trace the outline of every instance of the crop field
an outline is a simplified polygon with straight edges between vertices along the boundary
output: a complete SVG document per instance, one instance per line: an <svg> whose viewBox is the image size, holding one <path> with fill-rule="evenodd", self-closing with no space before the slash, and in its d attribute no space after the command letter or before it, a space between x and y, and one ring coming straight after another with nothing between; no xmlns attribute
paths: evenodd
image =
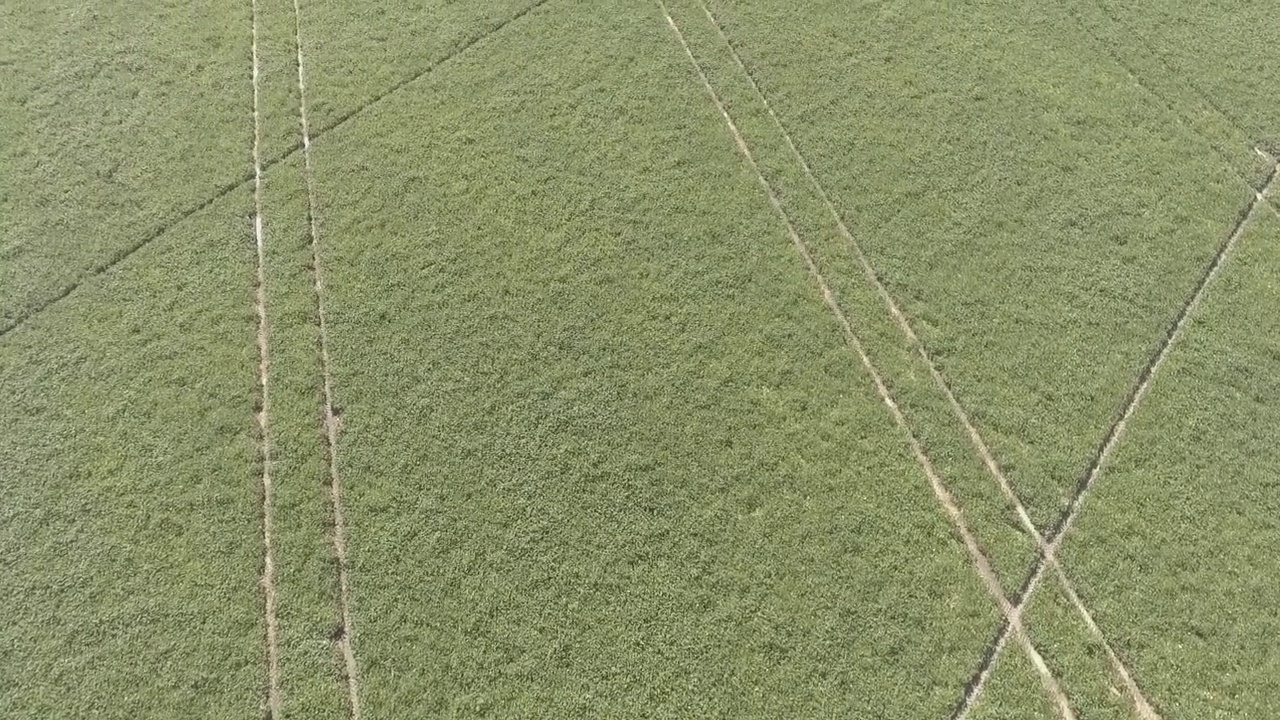
<svg viewBox="0 0 1280 720"><path fill-rule="evenodd" d="M1274 5L1240 0L919 0L488 0L19 1L0 4L0 610L0 718L296 718L300 720L643 718L973 720L1269 720L1280 715L1280 33Z"/></svg>

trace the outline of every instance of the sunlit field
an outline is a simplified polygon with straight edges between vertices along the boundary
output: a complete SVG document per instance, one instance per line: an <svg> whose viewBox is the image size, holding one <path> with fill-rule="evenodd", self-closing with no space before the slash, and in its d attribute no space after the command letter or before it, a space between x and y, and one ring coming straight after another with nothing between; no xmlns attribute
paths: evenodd
<svg viewBox="0 0 1280 720"><path fill-rule="evenodd" d="M25 0L0 6L0 601L0 718L507 718L1270 720L1280 702L1280 78L1275 7L1236 0L994 0L988 3L719 0L390 0L213 0L207 3Z"/></svg>

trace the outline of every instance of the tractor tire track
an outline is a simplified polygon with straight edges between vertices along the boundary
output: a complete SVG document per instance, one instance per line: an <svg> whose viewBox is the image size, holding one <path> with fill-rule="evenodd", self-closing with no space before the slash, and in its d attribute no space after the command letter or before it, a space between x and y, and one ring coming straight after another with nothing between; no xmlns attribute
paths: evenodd
<svg viewBox="0 0 1280 720"><path fill-rule="evenodd" d="M263 540L263 569L261 582L264 598L264 617L267 666L267 718L283 718L278 637L279 632L274 539L274 497L269 413L270 409L270 370L269 327L267 311L265 239L263 215L263 168L261 160L260 65L258 46L258 0L251 0L252 24L252 99L253 136L252 147L253 175L253 230L256 252L256 271L254 287L254 307L256 320L257 370L260 395L255 413L255 418L260 439Z"/></svg>
<svg viewBox="0 0 1280 720"><path fill-rule="evenodd" d="M703 86L725 122L738 150L754 173L770 204L783 222L792 244L803 261L810 276L820 290L824 303L838 321L845 342L858 358L870 377L878 395L903 433L937 500L959 536L982 583L999 608L1005 620L1005 627L1009 628L1040 676L1046 692L1061 718L1065 720L1074 720L1075 714L1059 682L1029 638L1021 623L1021 611L1013 606L1005 594L995 573L966 523L961 509L945 485L910 426L840 305L829 284L821 273L808 246L799 235L772 187L765 178L744 138L699 63L663 0L658 0L662 13L701 80Z"/></svg>
<svg viewBox="0 0 1280 720"><path fill-rule="evenodd" d="M346 686L349 717L355 720L361 719L358 667L354 649L354 623L352 611L350 569L347 541L347 526L337 452L340 423L335 407L332 366L325 299L325 285L321 257L312 153L312 141L307 108L306 78L302 33L302 13L300 0L293 0L294 15L297 85L299 96L299 121L303 159L303 171L307 197L307 221L310 239L313 292L318 338L322 386L322 414L329 481L330 506L333 524L333 547L338 577L339 630L335 639L342 657L343 673Z"/></svg>
<svg viewBox="0 0 1280 720"><path fill-rule="evenodd" d="M1067 533L1075 522L1086 498L1095 485L1107 461L1122 437L1130 421L1148 392L1156 375L1187 326L1193 313L1226 260L1237 245L1249 221L1272 190L1280 173L1280 161L1272 169L1262 189L1255 192L1252 200L1243 207L1229 233L1200 277L1191 294L1183 304L1140 373L1130 391L1121 411L1104 436L1102 442L1079 481L1069 506L1045 537L1049 546L1035 562L1021 588L1014 609L1020 614L1029 602L1051 561L1058 551ZM980 678L988 675L1007 643L1010 629L1005 626L996 637L970 683L976 686L974 693L980 692Z"/></svg>

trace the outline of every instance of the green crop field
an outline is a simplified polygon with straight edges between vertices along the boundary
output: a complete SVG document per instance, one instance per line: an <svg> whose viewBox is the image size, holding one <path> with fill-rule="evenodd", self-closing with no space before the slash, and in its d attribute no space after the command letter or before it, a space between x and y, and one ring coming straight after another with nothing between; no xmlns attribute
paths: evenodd
<svg viewBox="0 0 1280 720"><path fill-rule="evenodd" d="M1280 29L1273 5L1235 0L856 1L674 0L245 0L109 2L24 0L0 4L0 610L0 718L536 719L609 718L1056 720L1271 720L1280 706Z"/></svg>

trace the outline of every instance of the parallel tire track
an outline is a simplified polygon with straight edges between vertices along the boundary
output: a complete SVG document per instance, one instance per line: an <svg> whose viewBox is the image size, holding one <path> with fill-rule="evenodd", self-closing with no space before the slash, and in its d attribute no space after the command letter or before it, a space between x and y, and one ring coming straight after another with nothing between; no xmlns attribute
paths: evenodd
<svg viewBox="0 0 1280 720"><path fill-rule="evenodd" d="M968 526L956 501L944 484L886 385L817 265L808 246L799 235L772 187L765 178L744 138L697 60L663 0L657 0L666 20L693 66L711 100L721 115L740 153L754 173L773 208L785 225L790 240L803 261L810 276L820 289L824 303L836 318L847 345L857 356L870 377L878 395L905 436L916 460L926 477L936 498L958 534L982 583L995 601L1005 619L1005 627L1009 628L1038 672L1047 693L1061 718L1072 720L1076 717L1060 684L1026 634L1021 623L1021 611L1016 609L1005 595L998 579Z"/></svg>
<svg viewBox="0 0 1280 720"><path fill-rule="evenodd" d="M1138 686L1132 675L1106 638L1064 571L1053 549L1036 527L993 454L909 323L852 235L807 161L798 148L725 31L703 0L698 0L702 10L730 52L736 65L746 77L756 95L781 133L815 191L819 194L868 279L872 283L904 335L928 367L936 385L945 396L954 414L963 426L980 458L1015 511L1023 528L1036 543L1044 561L1052 566L1068 599L1105 652L1114 672L1125 688L1134 711L1143 720L1159 720L1160 716ZM965 698L953 717L964 718L982 691L988 672L984 672L969 683ZM1274 174L1266 179L1262 190L1254 189L1257 194L1256 201L1265 201L1270 209L1280 215L1270 195ZM1238 129L1238 125L1196 87L1194 88L1213 110ZM1128 66L1113 56L1135 81L1154 96L1163 98L1145 85ZM1258 155L1276 161L1260 149L1256 149ZM1251 206L1245 213L1245 217L1254 210Z"/></svg>
<svg viewBox="0 0 1280 720"><path fill-rule="evenodd" d="M323 272L321 257L311 148L312 143L308 116L300 0L294 0L296 64L299 99L299 117L304 177L308 203L307 212L311 246L311 265L321 364L323 417L333 529L333 544L338 576L338 597L340 628L336 641L342 654L349 715L355 720L361 717L358 669L354 648L354 623L352 614L350 568L347 547L347 527L337 452L339 422L335 407Z"/></svg>
<svg viewBox="0 0 1280 720"><path fill-rule="evenodd" d="M1087 496L1094 486L1102 470L1146 394L1156 374L1167 358L1208 288L1239 241L1250 220L1260 205L1265 204L1280 174L1280 161L1271 170L1262 189L1255 192L1252 200L1242 209L1227 238L1221 245L1142 370L1130 392L1121 412L1105 434L1102 442L1078 483L1068 508L1046 536L1048 547L1036 561L1021 589L1014 610L1021 613L1032 597L1048 566L1050 558L1056 555L1066 535L1076 520ZM1012 629L1002 627L970 683L976 685L979 677L988 675L1007 643Z"/></svg>
<svg viewBox="0 0 1280 720"><path fill-rule="evenodd" d="M819 196L866 277L876 291L902 334L928 368L935 385L946 399L952 411L965 430L977 454L1018 516L1023 529L1043 553L1047 553L1048 546L967 411L961 404L894 297L889 291L815 174L722 26L703 0L697 1L709 22L731 54L735 64L746 78L756 96L779 131L812 187ZM1101 643L1117 676L1121 679L1131 702L1142 720L1159 720L1159 717L1103 634L1088 609L1083 603L1055 557L1050 555L1056 574L1071 602L1097 640ZM965 701L954 716L957 720L966 717L973 702L981 692L987 678L985 674L980 676L977 683L967 687Z"/></svg>

